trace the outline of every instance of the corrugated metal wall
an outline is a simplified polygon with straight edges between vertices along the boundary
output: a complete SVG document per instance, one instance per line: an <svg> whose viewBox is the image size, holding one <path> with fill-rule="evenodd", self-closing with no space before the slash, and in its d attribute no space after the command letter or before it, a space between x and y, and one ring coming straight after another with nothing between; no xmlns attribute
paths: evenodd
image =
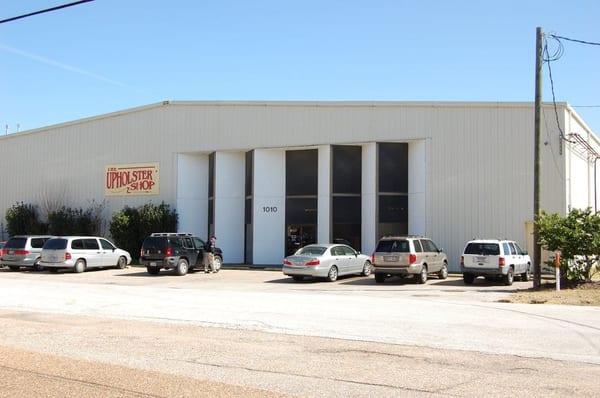
<svg viewBox="0 0 600 398"><path fill-rule="evenodd" d="M458 260L465 242L475 236L514 238L525 245L525 222L532 219L533 175L533 105L529 103L209 103L177 102L166 105L156 105L0 138L0 161L3 187L0 192L0 214L17 201L38 203L46 197L65 197L67 204L84 207L91 199L104 200L104 167L109 164L148 162L160 162L160 195L151 199L176 205L177 153L206 153L217 150L241 150L329 144L428 139L427 234L447 250L452 269L457 269ZM552 109L545 108L545 144L542 149L543 165L542 195L544 208L551 211L565 211L565 157L558 154L559 140ZM107 217L126 204L134 206L147 202L149 197L107 198ZM561 115L564 124L565 106L561 104Z"/></svg>

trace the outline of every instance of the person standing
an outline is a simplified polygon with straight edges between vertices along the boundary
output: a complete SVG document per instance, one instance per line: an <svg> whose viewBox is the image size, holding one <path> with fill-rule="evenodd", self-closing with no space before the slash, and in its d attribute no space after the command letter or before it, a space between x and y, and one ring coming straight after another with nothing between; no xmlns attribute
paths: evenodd
<svg viewBox="0 0 600 398"><path fill-rule="evenodd" d="M214 265L214 256L216 244L216 236L211 236L205 245L204 256L204 263L205 273L208 273L210 267L210 272L215 272Z"/></svg>

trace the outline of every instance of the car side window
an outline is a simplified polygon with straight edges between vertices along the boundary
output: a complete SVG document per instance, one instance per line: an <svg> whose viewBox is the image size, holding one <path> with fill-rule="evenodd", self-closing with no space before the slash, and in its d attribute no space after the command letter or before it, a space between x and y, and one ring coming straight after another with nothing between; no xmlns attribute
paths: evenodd
<svg viewBox="0 0 600 398"><path fill-rule="evenodd" d="M32 238L30 243L32 248L42 248L45 242L46 241L42 238Z"/></svg>
<svg viewBox="0 0 600 398"><path fill-rule="evenodd" d="M437 246L433 241L429 240L427 241L431 250L429 251L435 252L439 252L439 250Z"/></svg>
<svg viewBox="0 0 600 398"><path fill-rule="evenodd" d="M521 248L517 243L514 243L514 245L516 249L518 254L520 255L524 255L524 251Z"/></svg>
<svg viewBox="0 0 600 398"><path fill-rule="evenodd" d="M511 255L517 255L518 253L518 252L515 247L513 243L511 243L513 242L509 243L509 247L511 252Z"/></svg>
<svg viewBox="0 0 600 398"><path fill-rule="evenodd" d="M194 247L193 243L191 238L185 237L187 238L183 238L183 247L189 249L193 249Z"/></svg>
<svg viewBox="0 0 600 398"><path fill-rule="evenodd" d="M201 239L194 237L193 239L196 249L203 250L204 250L205 244Z"/></svg>
<svg viewBox="0 0 600 398"><path fill-rule="evenodd" d="M421 240L420 241L422 245L424 253L425 252L430 252L434 251L430 244L430 241L428 240L423 240L425 239Z"/></svg>
<svg viewBox="0 0 600 398"><path fill-rule="evenodd" d="M99 248L100 248L97 240L95 239L84 239L83 242L85 248L89 250L99 250Z"/></svg>
<svg viewBox="0 0 600 398"><path fill-rule="evenodd" d="M79 239L78 239L71 241L71 248L74 250L82 250L84 249L83 240Z"/></svg>
<svg viewBox="0 0 600 398"><path fill-rule="evenodd" d="M413 242L415 250L415 252L423 252L423 249L420 241L418 240L414 240Z"/></svg>
<svg viewBox="0 0 600 398"><path fill-rule="evenodd" d="M344 255L343 250L342 252L341 247L337 246L331 248L331 252L332 256L337 256Z"/></svg>
<svg viewBox="0 0 600 398"><path fill-rule="evenodd" d="M345 255L352 256L354 256L356 254L355 250L347 246L342 246L343 252L344 250Z"/></svg>
<svg viewBox="0 0 600 398"><path fill-rule="evenodd" d="M504 251L504 255L508 255L510 254L510 250L508 244L505 242L506 243L502 243L503 251Z"/></svg>
<svg viewBox="0 0 600 398"><path fill-rule="evenodd" d="M102 249L107 250L112 250L116 248L113 244L108 241L104 239L100 239L100 244L101 242Z"/></svg>

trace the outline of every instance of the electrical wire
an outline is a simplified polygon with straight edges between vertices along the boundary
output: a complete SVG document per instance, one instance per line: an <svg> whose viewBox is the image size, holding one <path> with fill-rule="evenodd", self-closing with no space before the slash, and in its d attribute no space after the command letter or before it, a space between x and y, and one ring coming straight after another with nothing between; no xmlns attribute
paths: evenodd
<svg viewBox="0 0 600 398"><path fill-rule="evenodd" d="M544 60L546 63L548 68L550 81L551 85L552 99L554 110L557 126L559 130L561 139L571 143L576 143L567 138L561 126L557 107L554 86L554 84L551 66L551 62L561 58L564 53L564 50L561 43L558 49L551 57L548 50L547 41L544 42L543 52L546 56ZM560 40L556 39L559 43L560 43Z"/></svg>
<svg viewBox="0 0 600 398"><path fill-rule="evenodd" d="M78 1L53 7L21 15L1 20L0 19L0 24L36 15L57 10L89 2L93 1L95 0L81 0Z"/></svg>
<svg viewBox="0 0 600 398"><path fill-rule="evenodd" d="M553 34L550 34L549 36L555 39L560 40L560 39L578 43L583 44L600 46L600 43L596 42L584 41L585 40L574 39L566 37Z"/></svg>

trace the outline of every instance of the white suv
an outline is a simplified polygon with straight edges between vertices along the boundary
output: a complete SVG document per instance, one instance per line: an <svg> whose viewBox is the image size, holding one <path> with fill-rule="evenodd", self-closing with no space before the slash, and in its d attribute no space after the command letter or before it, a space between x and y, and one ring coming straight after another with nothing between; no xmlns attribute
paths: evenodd
<svg viewBox="0 0 600 398"><path fill-rule="evenodd" d="M515 275L520 275L522 281L530 281L531 260L526 251L523 251L515 241L495 239L478 239L467 242L461 258L461 270L463 274L463 279L465 284L472 284L475 278L479 276L483 276L490 280L497 278L502 280L505 285L512 285Z"/></svg>
<svg viewBox="0 0 600 398"><path fill-rule="evenodd" d="M119 268L125 268L131 261L131 255L126 251L118 248L109 241L101 237L83 236L73 236L69 237L58 237L48 240L44 245L41 254L41 260L40 265L55 273L59 269L71 268L75 273L80 273L84 271L88 268L101 267L108 267L115 266Z"/></svg>

